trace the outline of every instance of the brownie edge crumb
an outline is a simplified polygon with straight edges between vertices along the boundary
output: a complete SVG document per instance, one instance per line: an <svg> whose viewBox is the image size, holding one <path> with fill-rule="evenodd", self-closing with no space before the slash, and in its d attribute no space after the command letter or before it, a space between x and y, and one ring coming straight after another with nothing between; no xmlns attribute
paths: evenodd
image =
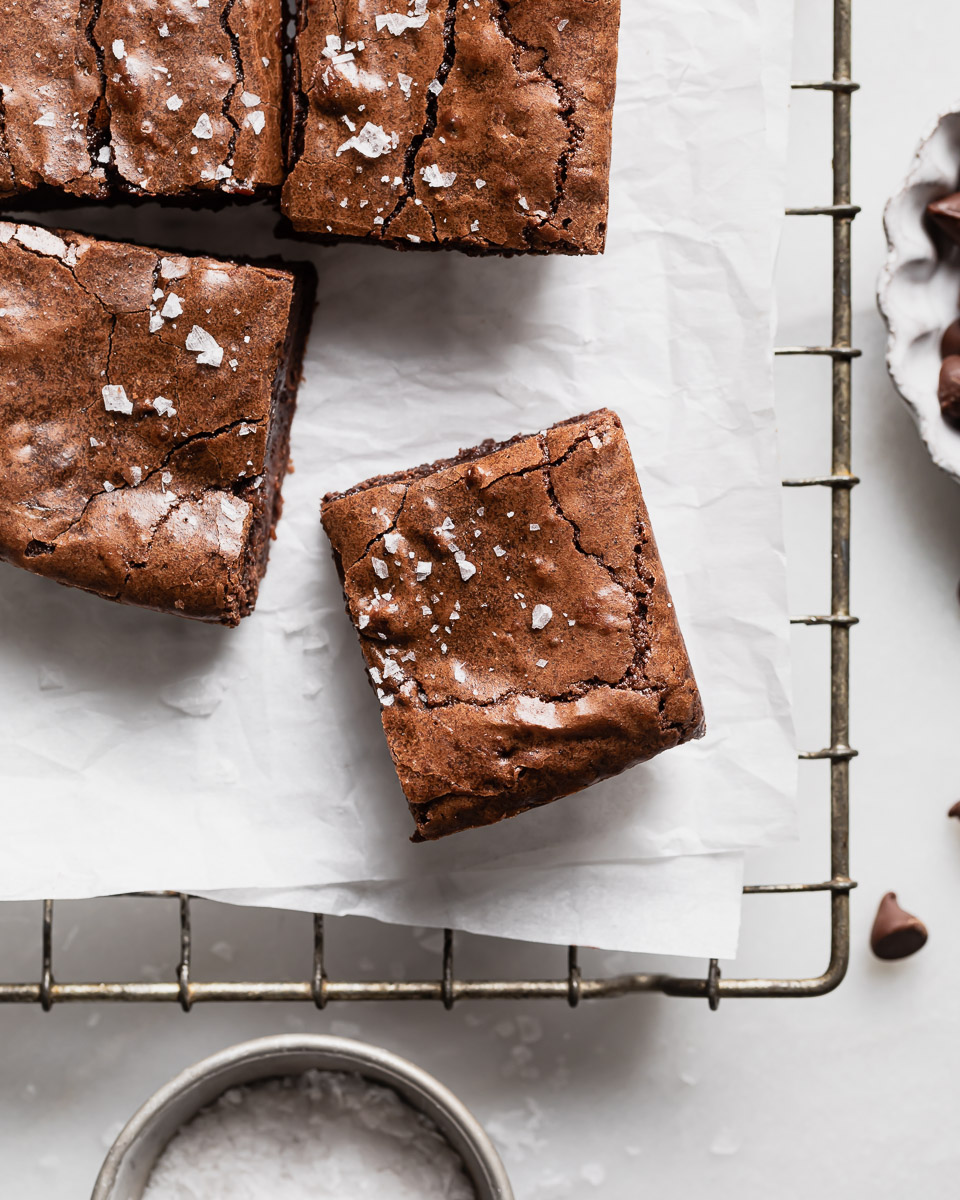
<svg viewBox="0 0 960 1200"><path fill-rule="evenodd" d="M321 515L343 583L347 610L358 632L370 680L379 698L386 740L416 825L413 841L434 840L457 831L487 825L559 799L704 734L702 706L620 419L610 410L598 410L530 436L482 443L450 459L370 480L324 498Z"/></svg>

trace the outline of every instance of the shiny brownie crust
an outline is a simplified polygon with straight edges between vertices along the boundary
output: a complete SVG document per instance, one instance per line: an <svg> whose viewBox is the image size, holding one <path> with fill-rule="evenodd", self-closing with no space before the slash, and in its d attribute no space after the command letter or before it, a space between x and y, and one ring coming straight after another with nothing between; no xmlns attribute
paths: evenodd
<svg viewBox="0 0 960 1200"><path fill-rule="evenodd" d="M234 626L254 605L281 503L280 490L289 455L289 434L314 288L311 268L284 269L173 254L41 227L0 222L0 559L113 600Z"/></svg>
<svg viewBox="0 0 960 1200"><path fill-rule="evenodd" d="M357 629L371 681L377 691L386 738L416 825L415 841L430 840L467 828L490 824L562 797L704 734L702 707L621 423L615 413L603 409L531 436L481 445L448 460L372 480L323 500L322 517L343 582L348 612Z"/></svg>

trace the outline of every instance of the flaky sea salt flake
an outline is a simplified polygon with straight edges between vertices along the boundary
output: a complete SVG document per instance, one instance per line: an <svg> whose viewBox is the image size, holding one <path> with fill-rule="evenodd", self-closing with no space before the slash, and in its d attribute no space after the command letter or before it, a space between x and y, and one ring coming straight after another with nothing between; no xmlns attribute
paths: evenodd
<svg viewBox="0 0 960 1200"><path fill-rule="evenodd" d="M532 628L535 630L541 630L545 628L553 618L553 611L548 605L542 604L535 604L532 614Z"/></svg>
<svg viewBox="0 0 960 1200"><path fill-rule="evenodd" d="M213 129L211 120L208 114L204 112L200 114L195 125L191 131L198 139L207 140L212 139L213 135Z"/></svg>
<svg viewBox="0 0 960 1200"><path fill-rule="evenodd" d="M133 411L133 403L128 399L124 387L120 385L103 385L102 390L103 401L106 411L130 415Z"/></svg>
<svg viewBox="0 0 960 1200"><path fill-rule="evenodd" d="M379 33L385 28L395 36L401 35L408 29L420 29L426 24L429 14L425 12L421 15L408 16L401 13L391 12L393 13L380 14L376 16L376 29Z"/></svg>
<svg viewBox="0 0 960 1200"><path fill-rule="evenodd" d="M421 175L427 185L434 188L448 188L452 186L457 177L457 172L453 171L447 172L443 172L437 164L433 164L421 169Z"/></svg>
<svg viewBox="0 0 960 1200"><path fill-rule="evenodd" d="M389 134L380 126L367 122L359 133L340 145L336 153L337 157L349 150L355 150L366 158L373 159L381 156L394 148L394 142L393 135Z"/></svg>
<svg viewBox="0 0 960 1200"><path fill-rule="evenodd" d="M374 572L377 577L381 579L387 579L389 574L389 569L387 563L383 560L377 557L372 557L371 561Z"/></svg>
<svg viewBox="0 0 960 1200"><path fill-rule="evenodd" d="M187 337L185 345L187 350L198 352L197 364L220 367L223 357L223 350L212 336L200 326L194 325Z"/></svg>

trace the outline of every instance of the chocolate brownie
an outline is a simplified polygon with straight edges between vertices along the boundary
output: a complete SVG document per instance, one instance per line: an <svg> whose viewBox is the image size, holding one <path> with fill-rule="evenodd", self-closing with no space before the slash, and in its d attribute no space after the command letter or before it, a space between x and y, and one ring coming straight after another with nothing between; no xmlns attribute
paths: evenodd
<svg viewBox="0 0 960 1200"><path fill-rule="evenodd" d="M322 517L343 580L347 609L359 633L369 675L382 705L382 726L421 841L488 824L567 795L704 733L701 704L625 436L616 413L602 410L505 443L486 442L451 459L371 480L323 500Z"/></svg>
<svg viewBox="0 0 960 1200"><path fill-rule="evenodd" d="M312 305L313 277L308 267L291 270L176 255L57 230L0 222L0 559L110 599L233 626L254 607L281 504L280 487L287 466L289 432Z"/></svg>
<svg viewBox="0 0 960 1200"><path fill-rule="evenodd" d="M206 202L227 196L254 196L276 192L283 179L283 0L77 0L9 0L0 7L0 199L20 198L31 192L45 204L58 194L104 199L117 194Z"/></svg>
<svg viewBox="0 0 960 1200"><path fill-rule="evenodd" d="M620 0L414 0L398 6L386 0L301 0L294 56L295 106L291 171L283 188L283 210L294 230L326 240L361 239L398 248L458 249L472 253L602 253L606 236L612 112L617 58Z"/></svg>

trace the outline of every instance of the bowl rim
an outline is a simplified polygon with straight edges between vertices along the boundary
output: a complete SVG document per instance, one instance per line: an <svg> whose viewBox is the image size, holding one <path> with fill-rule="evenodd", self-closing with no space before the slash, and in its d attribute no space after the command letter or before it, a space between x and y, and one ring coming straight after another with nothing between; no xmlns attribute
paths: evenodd
<svg viewBox="0 0 960 1200"><path fill-rule="evenodd" d="M117 1191L124 1166L144 1147L144 1141L163 1118L171 1115L179 1103L185 1109L176 1126L180 1128L213 1100L190 1096L200 1085L246 1065L256 1070L246 1082L303 1073L305 1069L353 1071L394 1090L413 1107L431 1119L461 1158L479 1200L515 1200L502 1160L485 1130L462 1102L442 1083L412 1062L381 1047L364 1042L322 1034L285 1034L262 1037L230 1046L187 1067L154 1092L131 1116L108 1151L93 1189L91 1200L139 1200L139 1196ZM283 1067L293 1059L314 1055L318 1060L314 1067ZM242 1079L225 1080L220 1094L243 1083ZM151 1169L169 1142L168 1137L149 1161ZM276 1073L262 1069L275 1063Z"/></svg>

